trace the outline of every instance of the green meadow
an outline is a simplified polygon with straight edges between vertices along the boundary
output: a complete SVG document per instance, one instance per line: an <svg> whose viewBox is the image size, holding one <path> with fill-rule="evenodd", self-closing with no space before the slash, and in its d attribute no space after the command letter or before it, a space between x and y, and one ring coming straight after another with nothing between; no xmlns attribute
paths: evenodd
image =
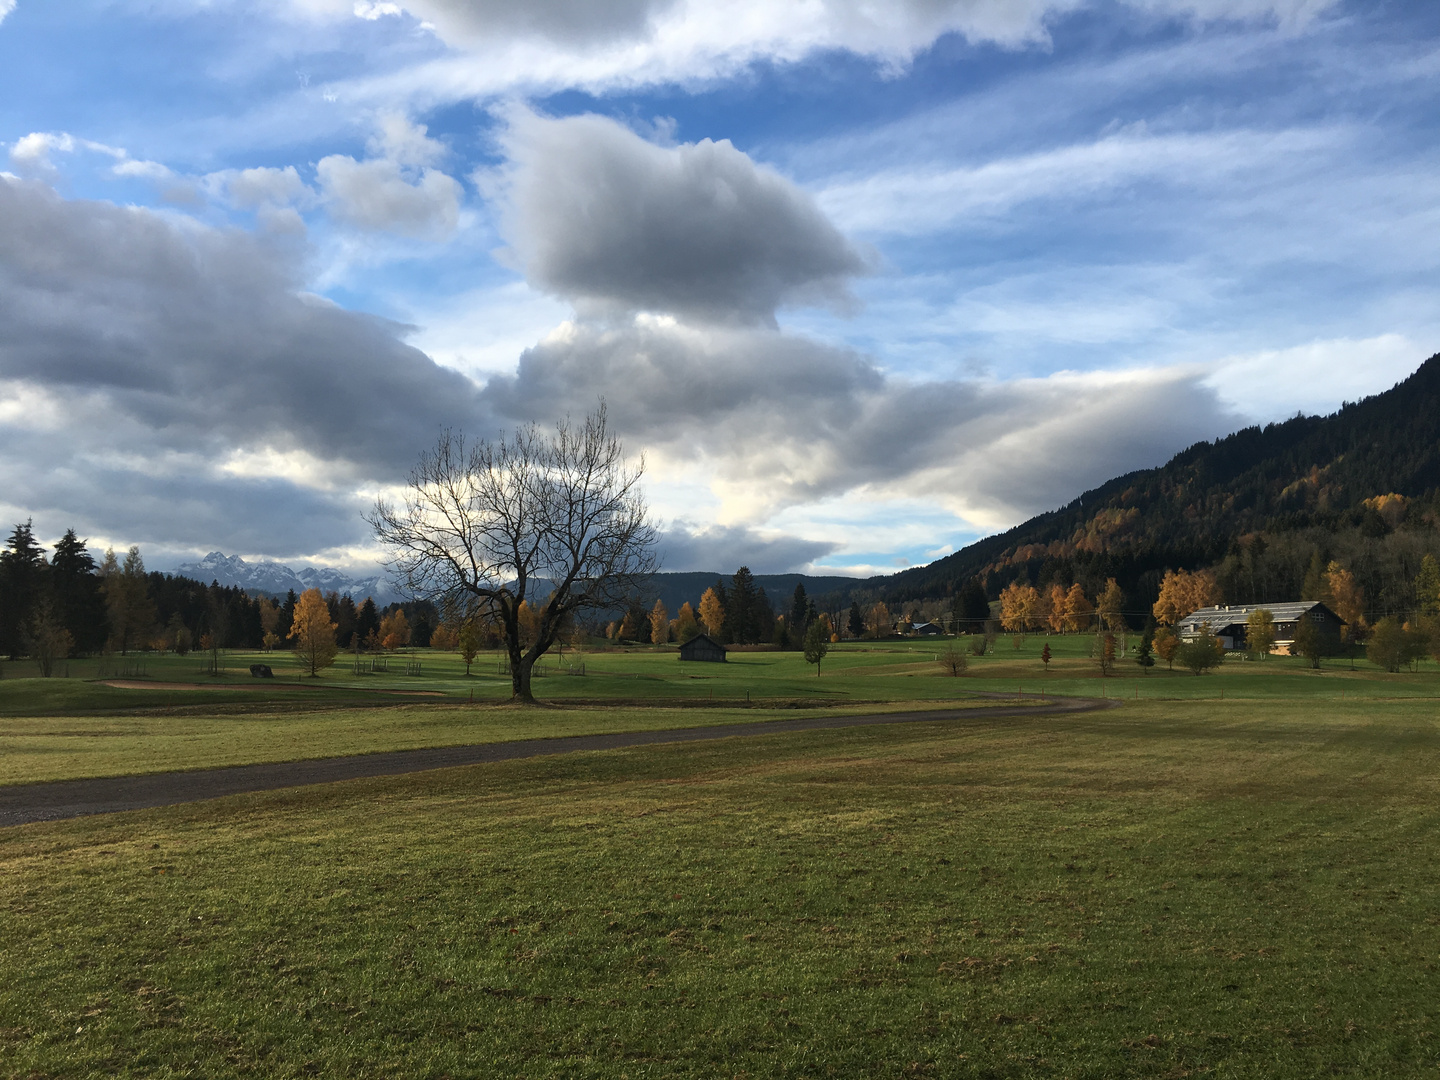
<svg viewBox="0 0 1440 1080"><path fill-rule="evenodd" d="M0 829L0 1076L11 1077L1060 1077L1433 1076L1440 1067L1440 675L1329 661L1318 674L1287 658L1232 663L1205 677L1120 663L1118 677L1101 679L1085 638L1033 638L972 661L961 679L940 672L937 642L845 643L815 673L797 654L745 653L698 672L661 649L582 651L585 675L548 674L535 685L551 707L512 708L493 655L472 666L418 652L421 675L333 668L320 680L251 681L238 654L227 677L201 677L197 658L150 658L129 689L72 678L40 680L13 664L0 677L0 783L566 734L927 707L1076 693L1122 700L1104 712L829 730L507 762ZM1046 642L1056 656L1047 675L1037 655ZM221 689L166 689L184 681Z"/></svg>

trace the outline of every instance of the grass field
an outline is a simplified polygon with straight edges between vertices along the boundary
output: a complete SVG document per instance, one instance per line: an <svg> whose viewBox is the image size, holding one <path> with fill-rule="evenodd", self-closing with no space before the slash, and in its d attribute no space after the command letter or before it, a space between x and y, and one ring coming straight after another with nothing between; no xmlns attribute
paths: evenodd
<svg viewBox="0 0 1440 1080"><path fill-rule="evenodd" d="M543 658L534 686L537 698L559 702L624 701L686 704L813 701L830 703L950 699L971 690L1164 699L1217 699L1223 694L1263 698L1440 697L1440 669L1427 660L1420 671L1390 675L1363 660L1327 660L1318 673L1296 658L1275 656L1259 662L1231 658L1217 672L1201 677L1160 664L1146 674L1128 658L1118 662L1113 676L1103 679L1090 654L1094 640L1090 635L1029 636L1017 650L1003 637L989 656L970 658L967 674L955 679L943 673L935 658L950 642L930 639L843 643L833 647L819 674L796 652L732 652L726 664L680 663L673 646L586 649ZM227 653L224 677L204 676L200 657L157 656L68 662L69 678L39 680L30 661L0 663L0 716L86 713L175 705L212 708L271 700L307 707L322 704L388 705L396 693L462 700L499 701L510 696L510 682L496 653L481 654L468 677L457 655L418 650L388 658L388 672L355 673L353 659L344 655L318 679L302 677L290 653ZM96 683L101 674L116 680L127 662L143 671L126 690ZM270 663L278 675L274 681L250 678L250 663ZM202 683L204 690L160 690L161 683ZM1039 655L1047 644L1055 657L1047 670ZM409 660L419 662L421 675L404 675Z"/></svg>
<svg viewBox="0 0 1440 1080"><path fill-rule="evenodd" d="M525 761L12 829L0 833L0 1070L7 1076L803 1077L1425 1076L1440 1068L1439 726L1428 702L1140 702L1085 716L861 729Z"/></svg>

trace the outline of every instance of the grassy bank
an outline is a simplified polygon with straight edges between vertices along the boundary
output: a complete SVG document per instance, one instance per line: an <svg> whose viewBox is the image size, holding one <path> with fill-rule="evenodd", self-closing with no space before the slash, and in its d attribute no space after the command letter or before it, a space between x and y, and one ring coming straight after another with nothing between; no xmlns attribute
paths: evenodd
<svg viewBox="0 0 1440 1080"><path fill-rule="evenodd" d="M1429 1076L1436 1069L1440 726L1421 704L1143 703L1082 717L844 731L528 761L8 830L0 835L0 894L7 946L0 953L0 1060L9 1076L875 1076Z"/></svg>

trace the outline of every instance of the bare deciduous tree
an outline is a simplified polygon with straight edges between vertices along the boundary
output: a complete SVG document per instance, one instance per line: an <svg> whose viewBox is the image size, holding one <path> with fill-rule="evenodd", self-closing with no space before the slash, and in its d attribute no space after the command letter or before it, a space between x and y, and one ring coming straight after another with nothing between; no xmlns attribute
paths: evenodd
<svg viewBox="0 0 1440 1080"><path fill-rule="evenodd" d="M501 625L511 673L513 699L532 703L531 677L535 662L554 644L570 616L582 610L619 607L655 569L654 534L639 485L644 466L628 466L619 441L608 432L603 403L578 426L564 420L550 435L533 424L501 439L468 444L461 434L445 432L412 472L402 507L379 501L367 519L390 552L391 573L402 590L462 612L465 617L492 615ZM540 611L533 641L524 641L520 608L526 602Z"/></svg>

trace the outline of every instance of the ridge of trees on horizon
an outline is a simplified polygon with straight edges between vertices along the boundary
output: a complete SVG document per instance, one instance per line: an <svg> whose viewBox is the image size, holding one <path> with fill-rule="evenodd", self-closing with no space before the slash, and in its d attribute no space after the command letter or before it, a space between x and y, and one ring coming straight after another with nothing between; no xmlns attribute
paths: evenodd
<svg viewBox="0 0 1440 1080"><path fill-rule="evenodd" d="M282 599L176 575L146 571L139 548L132 546L122 557L110 550L98 561L71 528L48 553L35 538L31 521L16 525L0 555L0 654L15 660L29 655L47 676L56 662L72 657L159 651L183 654L202 649L287 649L294 645L289 638L299 597L292 591ZM357 604L350 595L331 592L321 597L335 626L336 644L341 648L387 649L427 644L438 619L433 605L419 600L377 608L370 597Z"/></svg>

